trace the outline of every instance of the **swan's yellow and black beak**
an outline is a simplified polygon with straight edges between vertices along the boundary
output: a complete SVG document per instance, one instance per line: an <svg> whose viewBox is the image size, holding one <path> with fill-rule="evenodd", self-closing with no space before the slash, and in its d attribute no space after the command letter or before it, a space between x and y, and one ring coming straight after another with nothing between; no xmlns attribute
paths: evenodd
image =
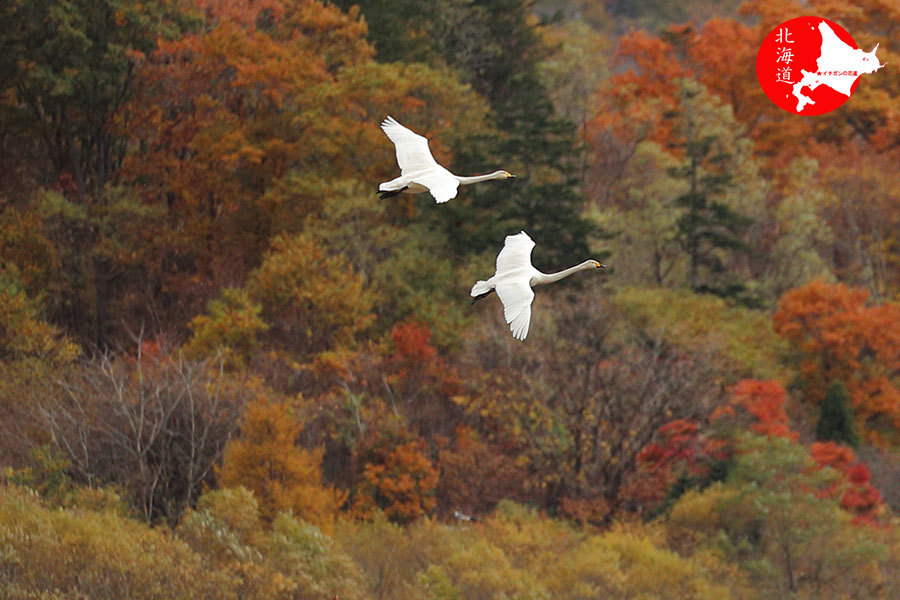
<svg viewBox="0 0 900 600"><path fill-rule="evenodd" d="M516 178L516 176L507 172L506 174L507 178Z"/></svg>
<svg viewBox="0 0 900 600"><path fill-rule="evenodd" d="M594 264L596 268L605 269L606 267L606 265L598 262L594 260Z"/></svg>

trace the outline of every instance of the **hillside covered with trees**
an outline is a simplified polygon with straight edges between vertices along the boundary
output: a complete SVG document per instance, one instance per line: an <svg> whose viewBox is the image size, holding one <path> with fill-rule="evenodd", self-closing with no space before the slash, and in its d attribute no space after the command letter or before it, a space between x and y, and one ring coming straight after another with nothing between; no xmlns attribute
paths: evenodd
<svg viewBox="0 0 900 600"><path fill-rule="evenodd" d="M629 2L622 0L9 0L0 7L0 599L127 598L393 599L426 600L897 598L900 573L900 4L883 0ZM756 51L773 26L803 14L835 20L886 66L864 78L844 106L816 118L792 115L767 100L756 78ZM514 340L495 295L470 306L472 283L490 276L505 236L524 230L534 239L533 265L548 273L593 258L610 267L537 289L528 339ZM399 174L393 146L378 126L388 114L428 139L437 162L464 176L506 169L517 178L463 187L452 201L437 205L428 193L379 199L376 188Z"/></svg>

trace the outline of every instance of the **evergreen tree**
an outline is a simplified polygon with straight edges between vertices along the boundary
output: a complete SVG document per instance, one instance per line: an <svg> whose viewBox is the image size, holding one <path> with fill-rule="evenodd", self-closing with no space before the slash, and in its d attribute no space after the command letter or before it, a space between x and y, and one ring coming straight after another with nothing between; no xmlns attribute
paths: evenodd
<svg viewBox="0 0 900 600"><path fill-rule="evenodd" d="M746 304L753 304L754 300L746 296L746 287L733 276L724 259L730 255L751 252L741 236L753 222L749 218L737 212L720 200L732 184L733 177L729 167L731 157L715 133L704 131L697 121L694 100L701 92L685 85L682 89L681 113L669 115L680 120L681 146L684 150L685 162L669 171L672 176L688 181L688 189L674 201L683 211L677 222L677 241L688 257L687 283L693 291L735 298Z"/></svg>
<svg viewBox="0 0 900 600"><path fill-rule="evenodd" d="M580 163L575 125L554 113L551 101L539 78L537 65L547 52L528 20L530 3L520 0L479 0L471 4L471 12L460 20L461 27L448 28L441 40L442 57L463 72L462 77L490 101L495 117L493 121L499 133L484 145L494 161L460 155L462 166L469 170L486 169L491 162L501 162L520 177L512 185L484 188L471 195L471 202L461 202L451 208L458 222L475 231L449 231L459 250L470 247L494 249L504 236L525 229L539 243L533 254L536 267L551 269L575 256L588 256L588 235L598 233L580 214L584 202L578 187L577 168ZM481 29L474 41L458 35L474 23ZM463 239L454 239L461 232Z"/></svg>
<svg viewBox="0 0 900 600"><path fill-rule="evenodd" d="M820 407L821 411L820 417L816 427L816 438L820 440L830 440L847 444L852 447L857 447L859 443L859 437L855 429L853 411L849 404L847 391L840 381L835 380L830 385Z"/></svg>
<svg viewBox="0 0 900 600"><path fill-rule="evenodd" d="M434 2L422 2L418 0L334 0L334 4L346 12L358 5L365 19L368 31L368 41L376 48L377 58L380 62L421 62L432 63L437 56L433 37L429 26L440 12L443 6L452 3L445 0L438 0Z"/></svg>

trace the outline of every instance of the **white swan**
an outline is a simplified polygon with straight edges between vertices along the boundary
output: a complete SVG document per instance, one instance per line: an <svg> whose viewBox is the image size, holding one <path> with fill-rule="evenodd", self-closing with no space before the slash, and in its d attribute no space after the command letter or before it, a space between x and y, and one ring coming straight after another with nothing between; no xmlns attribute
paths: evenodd
<svg viewBox="0 0 900 600"><path fill-rule="evenodd" d="M486 175L471 177L463 177L455 175L435 161L430 151L427 138L417 134L399 123L389 115L381 124L382 129L395 146L397 161L401 171L401 176L379 185L379 193L382 200L404 192L415 193L430 191L438 204L456 197L459 184L466 185L496 179L506 179L515 177L503 169Z"/></svg>
<svg viewBox="0 0 900 600"><path fill-rule="evenodd" d="M495 291L504 307L504 315L514 338L524 340L528 333L531 316L531 306L534 296L532 286L556 282L578 271L605 268L605 265L595 260L587 260L580 264L553 274L542 273L532 266L531 253L536 243L523 231L516 235L506 236L504 246L497 257L495 275L486 281L476 281L470 293L474 298L471 304Z"/></svg>

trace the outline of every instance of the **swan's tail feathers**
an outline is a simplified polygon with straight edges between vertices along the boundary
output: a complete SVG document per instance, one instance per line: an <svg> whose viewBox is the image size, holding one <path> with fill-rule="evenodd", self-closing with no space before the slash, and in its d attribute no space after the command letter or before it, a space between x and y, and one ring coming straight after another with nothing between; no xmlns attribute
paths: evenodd
<svg viewBox="0 0 900 600"><path fill-rule="evenodd" d="M494 286L490 282L482 280L478 280L472 287L470 295L474 297L482 294L490 292Z"/></svg>
<svg viewBox="0 0 900 600"><path fill-rule="evenodd" d="M478 301L490 295L490 294L494 293L495 289L490 289L490 290L484 293L478 295L474 297L470 303L470 306L475 304Z"/></svg>
<svg viewBox="0 0 900 600"><path fill-rule="evenodd" d="M488 295L494 291L494 285L488 281L480 280L473 285L470 295L474 298L471 303L472 305L478 300Z"/></svg>
<svg viewBox="0 0 900 600"><path fill-rule="evenodd" d="M405 186L400 189L396 190L383 190L379 189L376 193L379 194L380 199L383 200L389 198L395 197L399 195L404 191L408 189L408 186Z"/></svg>

